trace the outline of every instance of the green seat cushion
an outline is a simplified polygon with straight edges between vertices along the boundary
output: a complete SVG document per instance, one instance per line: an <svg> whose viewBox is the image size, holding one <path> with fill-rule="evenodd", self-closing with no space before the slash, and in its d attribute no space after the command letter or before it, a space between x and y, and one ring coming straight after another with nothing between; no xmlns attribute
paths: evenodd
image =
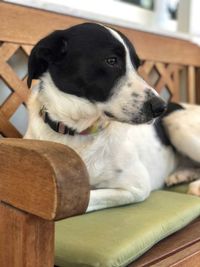
<svg viewBox="0 0 200 267"><path fill-rule="evenodd" d="M164 190L175 192L184 193L186 194L188 190L189 184L187 183L183 183L181 184L176 185L169 187L165 187Z"/></svg>
<svg viewBox="0 0 200 267"><path fill-rule="evenodd" d="M200 198L184 194L160 190L153 192L149 198L143 202L122 207L112 208L94 212L60 221L56 223L55 264L62 267L111 267L125 266L133 261L145 252L160 240L185 226L191 221L200 215Z"/></svg>

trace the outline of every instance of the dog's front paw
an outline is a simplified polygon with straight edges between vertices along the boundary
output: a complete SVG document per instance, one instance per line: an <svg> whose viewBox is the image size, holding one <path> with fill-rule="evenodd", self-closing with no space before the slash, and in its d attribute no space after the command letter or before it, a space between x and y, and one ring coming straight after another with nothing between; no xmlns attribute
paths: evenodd
<svg viewBox="0 0 200 267"><path fill-rule="evenodd" d="M167 178L165 181L166 185L169 186L170 186L185 182L189 182L199 178L199 169L183 169L175 172L168 177Z"/></svg>
<svg viewBox="0 0 200 267"><path fill-rule="evenodd" d="M173 173L172 175L168 176L165 180L165 184L169 187L176 184L180 183L180 178L177 173Z"/></svg>
<svg viewBox="0 0 200 267"><path fill-rule="evenodd" d="M189 185L189 187L188 192L186 193L200 197L200 180L197 181L193 182Z"/></svg>

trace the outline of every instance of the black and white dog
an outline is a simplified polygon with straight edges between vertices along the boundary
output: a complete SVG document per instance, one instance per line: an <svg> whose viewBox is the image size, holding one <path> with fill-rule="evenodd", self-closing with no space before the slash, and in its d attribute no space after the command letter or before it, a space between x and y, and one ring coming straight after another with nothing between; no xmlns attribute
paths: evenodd
<svg viewBox="0 0 200 267"><path fill-rule="evenodd" d="M179 105L171 104L164 116L155 123L142 124L148 122L152 122L166 110L167 106L154 89L149 86L137 73L140 61L132 44L123 34L103 25L86 23L63 30L58 30L38 42L31 52L28 69L28 86L30 87L32 79L40 79L39 85L33 90L29 102L30 122L25 138L46 140L58 142L70 146L81 156L87 167L90 177L91 191L88 211L142 201L148 197L151 191L162 187L166 179L168 185L200 178L199 166L200 160L200 107L194 106L183 107ZM187 168L179 169L181 153L192 159L190 167L187 160ZM194 181L190 187L190 192L200 196L200 181ZM196 125L194 130L189 124Z"/></svg>

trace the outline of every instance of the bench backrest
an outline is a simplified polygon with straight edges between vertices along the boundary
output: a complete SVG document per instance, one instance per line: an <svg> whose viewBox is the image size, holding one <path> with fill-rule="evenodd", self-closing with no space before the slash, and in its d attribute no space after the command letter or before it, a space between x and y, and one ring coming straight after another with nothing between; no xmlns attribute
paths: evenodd
<svg viewBox="0 0 200 267"><path fill-rule="evenodd" d="M63 29L86 21L83 19L24 7L0 2L0 15L1 19L0 28L0 135L7 137L21 137L26 129L21 130L24 126L19 123L16 127L16 119L23 122L27 119L27 115L23 115L26 111L26 105L28 97L30 93L26 85L27 67L27 59L33 46L38 40L52 31L58 29ZM125 34L133 42L140 57L143 63L139 70L139 72L145 80L151 84L155 89L165 97L170 97L175 101L186 101L192 103L200 103L200 47L186 40L163 36L131 29L113 26Z"/></svg>

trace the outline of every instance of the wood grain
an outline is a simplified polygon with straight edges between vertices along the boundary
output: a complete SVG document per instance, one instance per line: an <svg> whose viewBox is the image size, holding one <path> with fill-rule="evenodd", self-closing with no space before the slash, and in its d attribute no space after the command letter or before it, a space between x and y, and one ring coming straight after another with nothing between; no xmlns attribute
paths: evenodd
<svg viewBox="0 0 200 267"><path fill-rule="evenodd" d="M0 237L0 266L3 267L53 267L54 259L54 221L47 221L35 216L18 210L5 204L0 203Z"/></svg>
<svg viewBox="0 0 200 267"><path fill-rule="evenodd" d="M34 9L5 3L0 3L0 15L1 19L0 28L0 38L1 40L15 43L33 45L40 39L52 31L58 29L63 29L86 21L85 19L69 16ZM139 55L143 59L171 63L190 65L200 66L200 55L198 46L185 40L153 34L132 29L114 26L112 24L112 27L116 28L124 33L134 44Z"/></svg>
<svg viewBox="0 0 200 267"><path fill-rule="evenodd" d="M181 251L177 251L176 254L170 256L166 259L162 260L161 261L157 263L152 265L152 266L157 267L164 267L168 266L179 267L190 267L188 266L198 267L200 262L200 242L198 242L186 248Z"/></svg>
<svg viewBox="0 0 200 267"><path fill-rule="evenodd" d="M5 116L0 109L0 132L4 134L4 136L9 137L14 137L18 138L22 137L18 130L15 128Z"/></svg>
<svg viewBox="0 0 200 267"><path fill-rule="evenodd" d="M2 78L10 88L14 90L17 95L21 98L23 102L26 102L28 99L28 95L29 97L30 92L24 84L18 77L12 68L7 63L0 60L0 73Z"/></svg>
<svg viewBox="0 0 200 267"><path fill-rule="evenodd" d="M6 3L0 3L0 16L2 13L0 28L0 40L4 41L0 49L0 76L13 93L8 97L0 107L0 122L1 120L0 130L5 137L17 137L21 136L18 130L11 124L9 120L13 115L21 104L26 102L29 96L30 92L27 87L26 82L26 78L21 81L16 74L14 70L6 61L11 58L18 49L22 49L28 57L33 46L39 39L53 30L63 28L67 28L75 24L85 22L85 20L44 11L27 8ZM113 26L126 34L135 45L139 55L143 60L143 64L139 70L140 75L153 87L159 92L166 87L170 92L173 101L182 101L180 91L180 81L181 77L180 73L180 69L186 69L188 74L187 99L189 103L195 103L198 97L197 72L197 66L200 66L200 48L190 42L177 39L120 27ZM159 76L157 83L152 83L150 75L155 69Z"/></svg>
<svg viewBox="0 0 200 267"><path fill-rule="evenodd" d="M144 78L144 80L150 84L152 86L154 85L150 83L152 82L149 79L149 75L152 70L154 66L154 63L156 62L150 61L146 61L140 66L138 71L140 75Z"/></svg>
<svg viewBox="0 0 200 267"><path fill-rule="evenodd" d="M196 92L195 81L196 83L195 78L195 70L194 66L188 66L188 89L187 91L188 95L188 99L189 103L194 104L195 104L196 100Z"/></svg>
<svg viewBox="0 0 200 267"><path fill-rule="evenodd" d="M156 85L156 89L159 93L164 86L168 86L169 89L172 94L172 97L173 101L180 101L180 94L179 89L180 91L179 79L180 81L179 72L182 66L174 64L170 64L166 67L163 66L164 69L165 67L164 73L162 76L162 71L160 72L161 76L159 80ZM170 80L170 83L166 81ZM167 74L167 78L165 77Z"/></svg>
<svg viewBox="0 0 200 267"><path fill-rule="evenodd" d="M197 68L196 71L196 76L195 74L196 80L196 103L199 104L200 104L200 68Z"/></svg>
<svg viewBox="0 0 200 267"><path fill-rule="evenodd" d="M174 83L174 90L172 94L172 98L171 100L175 102L179 102L181 101L180 94L181 89L180 86L180 70L183 68L179 65L171 65L168 67L169 71L172 70L172 74Z"/></svg>
<svg viewBox="0 0 200 267"><path fill-rule="evenodd" d="M75 153L65 146L47 142L24 140L11 139L0 141L0 199L14 207L0 203L0 267L48 267L53 266L53 253L54 223L46 220L56 220L83 213L87 206L89 195L88 175L85 167L81 160ZM0 2L0 41L4 42L0 48L0 76L13 92L0 107L0 132L9 137L22 137L9 120L21 103L26 102L29 92L24 81L20 81L13 69L6 63L20 47L29 56L32 46L41 38L56 29L64 29L87 20L82 19ZM140 57L144 62L139 71L142 76L148 82L151 71L155 68L159 73L159 79L157 84L152 84L159 92L165 85L171 90L174 100L180 100L179 90L180 86L180 69L186 69L188 76L188 87L187 94L190 102L198 101L200 105L200 48L191 42L121 27L112 26L121 31L133 42ZM135 267L154 266L199 266L200 236L200 218L184 229L161 241L139 259L130 265Z"/></svg>
<svg viewBox="0 0 200 267"><path fill-rule="evenodd" d="M13 93L12 94L8 96L8 97L1 106L0 109L1 115L2 113L4 117L8 120L10 119L13 114L14 114L17 109L23 102L22 100L17 94ZM13 135L14 136L9 136L12 137L18 137Z"/></svg>
<svg viewBox="0 0 200 267"><path fill-rule="evenodd" d="M1 47L0 48L0 58L5 61L9 60L10 57L16 52L19 47L19 45L11 43L3 43Z"/></svg>
<svg viewBox="0 0 200 267"><path fill-rule="evenodd" d="M164 64L159 62L155 64L158 71L161 75L162 79L166 80L165 81L165 83L172 93L175 91L174 84L170 76L171 73L167 71L167 69L164 65Z"/></svg>
<svg viewBox="0 0 200 267"><path fill-rule="evenodd" d="M152 248L136 261L129 265L129 267L141 267L158 266L160 267L161 265L159 265L162 261L163 266L165 267L169 266L173 266L167 263L167 261L171 256L174 260L175 255L180 252L183 251L182 256L180 259L184 260L188 260L187 259L185 252L190 247L197 243L200 244L200 218L198 218L190 224L183 229L175 233L161 241ZM189 265L189 266L193 267L191 266L197 267L194 265ZM200 250L200 245L199 247L199 252ZM177 260L180 257L178 256Z"/></svg>
<svg viewBox="0 0 200 267"><path fill-rule="evenodd" d="M49 142L31 140L9 139L4 139L0 141L0 171L1 175L0 190L0 200L17 208L28 212L48 220L57 220L79 214L84 213L87 207L89 198L89 183L88 174L85 165L77 154L71 149L66 146L60 144Z"/></svg>

